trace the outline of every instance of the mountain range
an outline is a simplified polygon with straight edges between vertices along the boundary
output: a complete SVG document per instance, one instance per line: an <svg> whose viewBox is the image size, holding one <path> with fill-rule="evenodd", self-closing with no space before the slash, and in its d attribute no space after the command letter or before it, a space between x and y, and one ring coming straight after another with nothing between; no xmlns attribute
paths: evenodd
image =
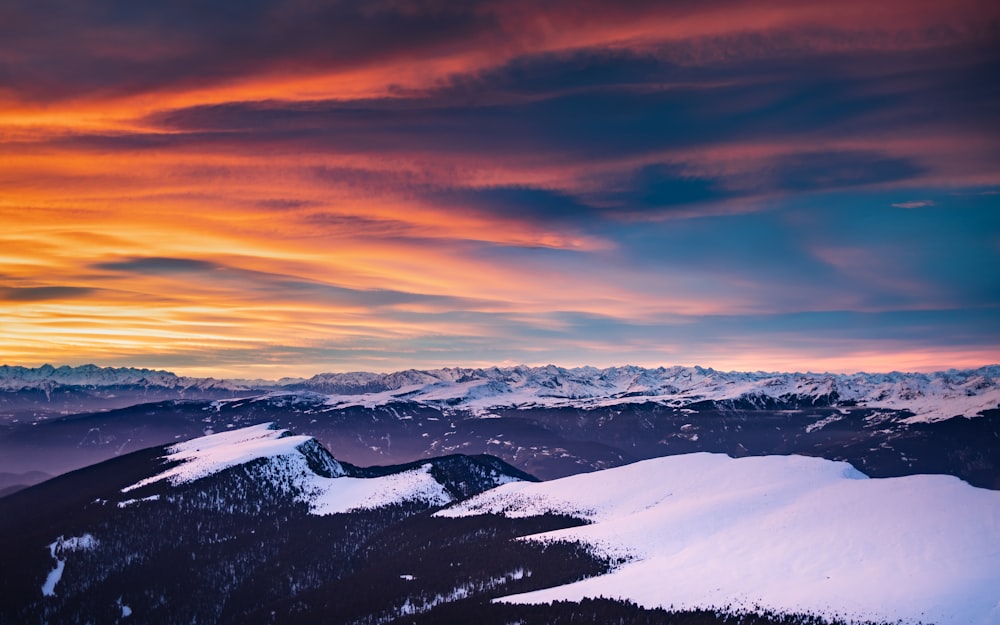
<svg viewBox="0 0 1000 625"><path fill-rule="evenodd" d="M334 456L315 438L263 423L126 454L55 478L0 499L0 624L31 623L384 623L603 623L792 625L889 622L987 625L1000 619L1000 492L974 487L953 477L923 475L873 480L847 463L794 455L735 458L711 453L683 454L542 482L492 456L449 455L398 466L359 467Z"/></svg>
<svg viewBox="0 0 1000 625"><path fill-rule="evenodd" d="M335 374L265 383L185 378L161 371L84 367L0 368L0 479L5 493L47 477L153 446L268 421L312 435L344 461L362 465L399 464L450 454L490 454L544 480L623 465L640 460L701 451L728 454L735 457L792 453L849 462L875 478L932 473L955 475L977 486L1000 489L1000 365L970 370L933 373L825 374L720 372L696 367L645 369L637 367L562 369L554 366Z"/></svg>
<svg viewBox="0 0 1000 625"><path fill-rule="evenodd" d="M451 368L424 371L410 370L392 373L323 373L307 379L288 378L275 381L178 377L171 372L129 368L102 368L95 365L29 368L0 365L0 389L8 393L44 392L47 403L61 406L59 395L84 397L89 391L97 402L116 399L107 389L141 391L159 396L172 392L180 399L212 395L243 395L255 391L308 391L327 395L331 407L387 405L404 401L484 412L494 408L577 407L603 407L630 403L653 402L679 409L709 403L732 407L797 408L803 406L858 407L911 413L909 422L929 422L959 416L973 416L1000 406L1000 365L932 373L831 374L823 373L722 372L698 367L645 368L628 366L602 369L587 367L568 369L554 366L475 369ZM24 410L5 408L8 420Z"/></svg>

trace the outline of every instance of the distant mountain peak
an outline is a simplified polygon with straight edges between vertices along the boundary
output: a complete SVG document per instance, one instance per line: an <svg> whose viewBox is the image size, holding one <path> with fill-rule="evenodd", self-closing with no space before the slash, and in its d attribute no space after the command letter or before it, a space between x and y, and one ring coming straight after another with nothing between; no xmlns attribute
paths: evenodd
<svg viewBox="0 0 1000 625"><path fill-rule="evenodd" d="M176 397L189 397L195 392L221 398L245 397L270 392L284 395L314 393L310 400L335 408L414 402L432 406L483 412L494 408L567 407L591 408L649 401L678 409L707 403L729 408L861 407L911 412L913 421L937 421L957 416L972 417L1000 406L1000 365L927 373L858 373L852 374L752 372L723 372L697 366L648 369L636 366L563 368L552 365L538 367L413 369L391 373L322 373L305 380L286 379L278 382L179 377L170 372L128 368L56 367L49 365L33 369L0 365L0 391L43 390L49 395L59 388L100 390L115 387L168 390Z"/></svg>
<svg viewBox="0 0 1000 625"><path fill-rule="evenodd" d="M550 365L543 367L523 367L476 369L443 369L393 374L323 374L287 389L325 393L331 397L324 403L333 408L386 405L399 402L415 402L429 405L486 412L494 408L569 407L590 408L649 402L680 408L709 403L725 408L758 408L779 409L821 406L829 407L848 406L912 412L912 421L936 421L958 416L972 417L1000 406L1000 364L968 370L931 373L842 374L818 373L725 372L699 367L677 367L650 369L632 366L598 369L591 367L567 369Z"/></svg>
<svg viewBox="0 0 1000 625"><path fill-rule="evenodd" d="M57 387L88 387L92 388L115 387L149 387L175 389L200 388L216 388L234 390L241 389L245 390L253 387L239 381L228 381L211 378L199 378L179 376L169 371L127 367L101 367L91 364L76 366L55 366L48 364L35 368L5 365L0 365L0 390L14 391L28 389L51 389Z"/></svg>

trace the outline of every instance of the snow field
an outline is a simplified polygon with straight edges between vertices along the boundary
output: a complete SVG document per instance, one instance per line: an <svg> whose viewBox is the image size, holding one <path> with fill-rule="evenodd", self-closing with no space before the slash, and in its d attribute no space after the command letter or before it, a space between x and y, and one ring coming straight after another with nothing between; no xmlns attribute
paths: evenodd
<svg viewBox="0 0 1000 625"><path fill-rule="evenodd" d="M601 596L626 598L649 607L761 606L787 611L807 611L858 618L961 625L1000 624L1000 492L977 489L953 477L925 475L871 480L845 463L795 456L774 456L733 459L723 455L701 453L657 459L539 484L521 483L500 487L437 514L443 516L509 512L512 503L534 502L534 509L573 515L592 521L590 525L536 535L531 540L570 540L584 543L609 556L627 554L630 560L611 573L572 584L509 597L505 601L533 603Z"/></svg>

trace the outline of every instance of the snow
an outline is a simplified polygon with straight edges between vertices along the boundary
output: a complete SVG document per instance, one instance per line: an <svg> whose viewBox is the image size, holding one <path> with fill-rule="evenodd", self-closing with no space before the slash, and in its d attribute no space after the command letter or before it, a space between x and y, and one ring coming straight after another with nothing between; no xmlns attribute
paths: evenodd
<svg viewBox="0 0 1000 625"><path fill-rule="evenodd" d="M117 503L117 507L121 509L143 502L156 501L160 499L160 495L156 494L149 496L138 499L130 499L121 501Z"/></svg>
<svg viewBox="0 0 1000 625"><path fill-rule="evenodd" d="M373 478L353 478L349 477L327 478L316 476L311 480L310 512L317 515L325 515L348 512L363 509L374 509L402 502L422 502L434 506L450 504L454 499L430 473L432 465L426 464L416 469L396 474Z"/></svg>
<svg viewBox="0 0 1000 625"><path fill-rule="evenodd" d="M787 611L808 611L857 618L933 622L943 625L984 625L1000 623L1000 492L974 488L952 476L926 475L871 480L846 463L796 456L774 456L733 459L725 455L701 453L643 461L632 465L540 483L518 483L501 486L436 514L447 517L494 513L521 517L548 512L573 515L590 521L589 525L532 536L530 541L571 540L588 544L598 553L621 563L610 573L567 585L509 597L505 601L533 603L601 596L626 598L648 607L762 606Z"/></svg>
<svg viewBox="0 0 1000 625"><path fill-rule="evenodd" d="M1000 406L1000 365L932 373L865 373L843 374L819 373L725 372L699 367L644 368L631 366L605 368L517 367L478 369L455 368L389 373L323 373L306 380L222 380L181 377L167 371L93 366L24 368L0 365L0 390L44 389L47 393L59 386L104 387L122 385L169 388L182 391L188 388L254 392L247 398L217 401L211 405L216 410L232 402L262 400L285 405L308 403L327 410L357 406L370 408L409 401L440 408L469 410L486 417L493 409L508 407L604 407L633 403L657 402L680 410L702 401L746 401L760 406L774 400L801 398L839 405L912 412L909 423L938 421L958 416L973 417Z"/></svg>
<svg viewBox="0 0 1000 625"><path fill-rule="evenodd" d="M841 413L829 416L818 420L805 428L806 433L811 433L821 429L831 424L844 419L845 415Z"/></svg>
<svg viewBox="0 0 1000 625"><path fill-rule="evenodd" d="M407 401L443 408L467 409L486 417L492 409L506 407L604 407L633 403L657 402L680 410L701 401L744 401L759 405L781 398L800 398L828 403L914 413L906 422L931 422L959 416L973 417L1000 406L1000 364L977 369L928 373L866 373L844 374L816 373L726 372L698 367L643 368L632 366L604 368L517 367L477 369L451 368L423 371L411 370L387 374L365 373L320 374L308 380L221 380L181 377L169 372L127 368L75 367L53 367L48 365L33 369L0 365L0 390L43 389L49 392L57 386L109 387L122 384L183 390L190 388L256 392L248 398L218 401L211 405L216 411L227 404L254 398L284 404L311 403L329 410L354 406L373 408Z"/></svg>
<svg viewBox="0 0 1000 625"><path fill-rule="evenodd" d="M56 543L58 549L65 551L90 550L95 548L98 543L97 539L92 535L88 533L78 537L72 537L68 539L64 539L60 538Z"/></svg>
<svg viewBox="0 0 1000 625"><path fill-rule="evenodd" d="M319 475L313 471L303 450L312 445L322 450L312 437L291 435L288 431L275 428L271 422L194 439L171 446L165 459L179 464L121 490L125 493L153 484L166 481L175 486L207 477L234 466L267 458L267 463L257 468L261 476L281 488L292 492L297 499L309 504L310 512L317 515L327 515L381 507L407 502L417 502L432 506L448 505L454 499L430 473L432 465L428 463L411 470L374 478L355 478L344 475L343 467L330 457L326 458L333 477ZM139 499L127 499L116 504L121 508L156 499L160 496L156 494ZM497 481L507 483L506 476L498 476Z"/></svg>
<svg viewBox="0 0 1000 625"><path fill-rule="evenodd" d="M56 558L55 553L55 543L50 544L50 552L53 558L56 559L56 566L48 575L41 589L43 596L55 597L55 586L60 581L65 565L65 560Z"/></svg>
<svg viewBox="0 0 1000 625"><path fill-rule="evenodd" d="M211 435L176 444L168 448L167 460L180 463L159 474L143 480L122 490L127 492L165 479L175 485L193 481L219 472L227 468L249 462L260 458L280 456L301 455L297 448L313 437L291 435L285 430L275 429L271 422Z"/></svg>
<svg viewBox="0 0 1000 625"><path fill-rule="evenodd" d="M326 409L385 406L397 402L414 402L432 406L467 409L485 416L500 407L605 407L633 403L656 402L683 410L691 404L706 401L745 401L759 405L784 398L804 398L807 405L812 400L828 403L914 413L905 422L931 422L959 416L973 417L1000 406L1000 366L992 365L973 370L930 373L840 374L741 372L723 372L697 367L678 367L651 369L636 367L597 369L590 367L567 369L551 366L534 368L446 369L398 374L325 374L315 388L379 388L371 392L355 392L327 395ZM316 378L303 384L308 389Z"/></svg>
<svg viewBox="0 0 1000 625"><path fill-rule="evenodd" d="M49 572L41 589L43 596L52 597L56 595L55 588L63 575L66 559L58 557L68 552L94 549L98 543L95 537L89 533L81 536L65 539L61 536L48 546L51 556L56 562L55 568Z"/></svg>

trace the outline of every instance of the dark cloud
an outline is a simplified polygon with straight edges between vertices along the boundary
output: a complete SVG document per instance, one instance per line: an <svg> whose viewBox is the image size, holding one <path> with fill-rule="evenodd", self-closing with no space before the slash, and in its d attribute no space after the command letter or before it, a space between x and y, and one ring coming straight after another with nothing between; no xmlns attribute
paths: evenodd
<svg viewBox="0 0 1000 625"><path fill-rule="evenodd" d="M291 198L269 198L262 200L258 200L254 202L255 205L263 208L281 211L286 211L313 207L317 206L317 202Z"/></svg>
<svg viewBox="0 0 1000 625"><path fill-rule="evenodd" d="M433 89L421 91L399 91L398 95L416 98L431 96L474 105L485 105L585 91L642 89L652 87L664 88L674 85L692 86L699 83L710 87L712 79L723 74L725 70L708 67L686 67L663 59L651 53L641 53L624 49L618 50L589 48L580 50L534 54L516 57L502 65L477 72L453 75Z"/></svg>
<svg viewBox="0 0 1000 625"><path fill-rule="evenodd" d="M44 287L0 287L0 301L17 302L38 302L62 300L79 299L93 295L97 290L92 288L65 286L46 286Z"/></svg>
<svg viewBox="0 0 1000 625"><path fill-rule="evenodd" d="M343 186L374 194L378 194L390 191L407 191L411 189L425 188L431 185L431 178L428 174L392 169L379 169L375 170L358 167L337 167L321 166L311 168L311 172L317 181L338 186Z"/></svg>
<svg viewBox="0 0 1000 625"><path fill-rule="evenodd" d="M665 164L643 166L623 180L609 180L608 185L615 190L587 193L585 197L578 197L562 191L526 186L499 186L476 188L455 187L447 189L432 189L420 191L420 196L429 203L452 210L486 214L501 218L587 228L597 231L603 231L605 220L616 215L649 212L719 201L742 195L723 186L723 181L685 174L679 166Z"/></svg>
<svg viewBox="0 0 1000 625"><path fill-rule="evenodd" d="M724 200L743 195L726 187L724 180L686 173L682 167L669 164L656 164L640 167L629 180L625 181L623 190L609 194L607 198L628 211L640 211Z"/></svg>
<svg viewBox="0 0 1000 625"><path fill-rule="evenodd" d="M485 213L499 217L521 220L578 223L585 223L600 213L598 208L588 205L569 195L561 192L525 186L495 186L482 188L455 188L427 192L423 197L433 204L457 210Z"/></svg>
<svg viewBox="0 0 1000 625"><path fill-rule="evenodd" d="M483 75L460 77L438 89L390 99L293 103L277 101L232 103L188 108L155 114L147 121L172 132L168 140L176 144L288 146L311 151L450 154L545 155L591 160L732 142L763 141L815 141L820 138L866 137L873 133L910 133L944 124L979 124L985 132L1000 132L994 112L1000 103L1000 88L985 78L1000 58L972 54L968 47L957 50L936 51L946 62L923 50L888 53L813 54L793 58L741 60L704 67L685 67L640 54L595 52L577 55L524 57ZM105 138L128 149L127 138Z"/></svg>
<svg viewBox="0 0 1000 625"><path fill-rule="evenodd" d="M150 257L142 257L118 261L101 262L91 265L92 269L142 274L166 274L213 271L221 268L216 263L192 259L182 258Z"/></svg>
<svg viewBox="0 0 1000 625"><path fill-rule="evenodd" d="M586 199L558 191L524 186L506 186L422 191L420 196L432 204L460 211L480 212L504 218L578 226L600 231L605 228L604 220L620 215L666 212L676 208L690 209L735 199L749 199L764 195L827 191L895 182L916 178L926 171L909 159L887 157L875 152L846 151L842 152L810 152L768 159L750 174L710 177L687 172L684 167L672 164L656 164L643 166L623 178L606 180L608 190L586 193Z"/></svg>
<svg viewBox="0 0 1000 625"><path fill-rule="evenodd" d="M415 1L363 3L293 2L274 0L138 3L121 0L94 0L70 6L49 0L14 5L6 4L0 14L0 36L4 41L6 53L0 56L0 84L12 86L19 96L49 100L98 93L131 93L162 90L171 87L205 85L267 71L300 72L318 68L355 68L386 59L439 53L462 42L471 42L497 28L493 16L472 2L438 3Z"/></svg>
<svg viewBox="0 0 1000 625"><path fill-rule="evenodd" d="M783 156L769 162L769 178L766 182L771 188L781 191L807 191L826 190L900 181L915 178L927 171L911 159L888 157L872 152L844 151L840 152L816 152Z"/></svg>
<svg viewBox="0 0 1000 625"><path fill-rule="evenodd" d="M643 51L682 65L706 66L716 62L755 58L773 59L834 50L886 50L952 46L972 41L983 47L996 43L995 12L961 5L952 12L927 11L919 26L911 18L922 9L900 5L899 15L876 11L879 23L865 23L843 12L844 19L822 20L793 3L769 3L767 9L780 19L770 28L755 28L730 16L753 5L737 0L703 2L530 2L526 0L443 2L432 0L387 0L360 2L263 0L154 3L123 0L90 0L69 5L55 0L37 0L0 6L0 35L6 47L0 58L0 82L20 97L49 100L100 93L125 94L207 85L269 73L286 75L318 70L358 69L405 60L446 58L474 51L480 58L515 59L503 72L487 77L501 84L506 77L510 92L529 93L539 89L567 88L582 84L648 84L661 78L662 68L654 64L617 64L614 52L607 58L570 58L571 73L561 56L522 63L516 50L533 50L556 29L565 35L577 28L594 32L605 26L608 40L620 39L613 26L694 18L708 34L687 38L665 33L666 41L644 43ZM466 77L453 81L459 92L469 84ZM571 37L557 47L574 48Z"/></svg>

